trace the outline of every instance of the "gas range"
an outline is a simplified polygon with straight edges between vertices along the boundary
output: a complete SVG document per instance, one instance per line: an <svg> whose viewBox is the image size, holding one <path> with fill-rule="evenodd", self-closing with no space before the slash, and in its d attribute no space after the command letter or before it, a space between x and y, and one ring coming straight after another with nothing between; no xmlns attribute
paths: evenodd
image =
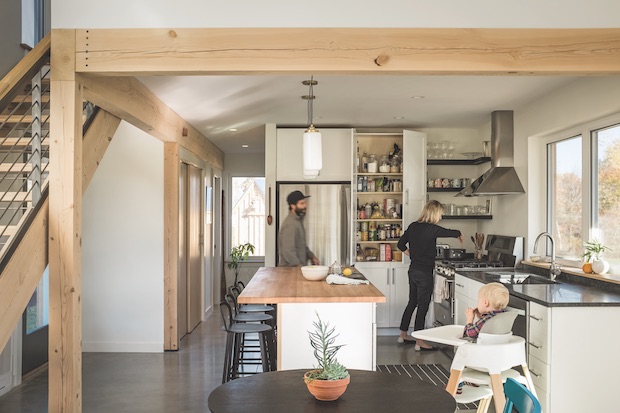
<svg viewBox="0 0 620 413"><path fill-rule="evenodd" d="M495 235L488 235L485 247L489 254L482 260L448 260L436 261L435 266L435 273L449 277L453 277L455 272L468 271L475 271L487 268L498 269L513 269L523 259L523 237L518 237Z"/></svg>
<svg viewBox="0 0 620 413"><path fill-rule="evenodd" d="M511 269L514 267L506 267L505 264L500 261L465 260L460 261L448 260L443 260L440 262L435 262L435 270L438 274L450 276L454 276L456 271L472 271L486 268L501 269L509 268Z"/></svg>

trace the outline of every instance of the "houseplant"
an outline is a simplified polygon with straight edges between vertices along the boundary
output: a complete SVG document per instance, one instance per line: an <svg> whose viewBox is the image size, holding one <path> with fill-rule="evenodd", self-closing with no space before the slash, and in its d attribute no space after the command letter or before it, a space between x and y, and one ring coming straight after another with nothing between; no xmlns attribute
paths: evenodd
<svg viewBox="0 0 620 413"><path fill-rule="evenodd" d="M334 344L338 334L335 334L335 327L330 327L329 323L324 323L317 312L317 321L313 322L314 332L309 332L310 343L314 350L314 355L318 365L312 370L307 372L304 376L304 380L310 392L317 400L326 401L331 401L336 400L345 392L350 380L350 376L345 366L339 363L336 358L337 353L343 345L338 345Z"/></svg>
<svg viewBox="0 0 620 413"><path fill-rule="evenodd" d="M604 245L596 239L591 240L583 243L584 249L584 253L580 256L584 259L585 263L583 268L584 272L588 272L587 264L591 262L591 269L594 273L599 274L605 274L609 269L609 263L602 259L603 252L607 250L611 250L610 248Z"/></svg>
<svg viewBox="0 0 620 413"><path fill-rule="evenodd" d="M235 276L234 282L233 286L237 284L239 271L243 261L246 261L249 256L249 254L254 253L255 247L250 243L246 243L233 247L231 250L230 256L230 260L228 263L228 268L234 270Z"/></svg>

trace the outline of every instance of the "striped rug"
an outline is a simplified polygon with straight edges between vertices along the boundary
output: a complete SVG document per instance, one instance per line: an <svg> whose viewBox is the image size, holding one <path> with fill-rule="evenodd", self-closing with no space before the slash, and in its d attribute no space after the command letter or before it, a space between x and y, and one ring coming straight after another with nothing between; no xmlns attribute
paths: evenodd
<svg viewBox="0 0 620 413"><path fill-rule="evenodd" d="M385 372L392 374L407 375L410 377L429 382L437 386L445 387L448 381L449 373L444 367L438 364L416 364L412 365L377 365L377 371ZM477 403L461 404L459 403L457 406L459 410L476 410L478 406Z"/></svg>

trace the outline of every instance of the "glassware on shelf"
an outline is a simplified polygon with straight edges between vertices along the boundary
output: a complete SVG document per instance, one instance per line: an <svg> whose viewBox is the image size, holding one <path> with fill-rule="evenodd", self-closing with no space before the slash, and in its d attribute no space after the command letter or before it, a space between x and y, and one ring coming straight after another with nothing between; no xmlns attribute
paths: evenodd
<svg viewBox="0 0 620 413"><path fill-rule="evenodd" d="M378 171L378 163L377 156L374 154L370 154L368 157L368 173L377 173Z"/></svg>
<svg viewBox="0 0 620 413"><path fill-rule="evenodd" d="M389 172L392 173L397 173L401 172L402 160L401 156L397 154L395 154L390 161L390 167Z"/></svg>
<svg viewBox="0 0 620 413"><path fill-rule="evenodd" d="M383 173L387 173L390 172L391 167L389 157L386 155L382 155L379 162L379 172Z"/></svg>

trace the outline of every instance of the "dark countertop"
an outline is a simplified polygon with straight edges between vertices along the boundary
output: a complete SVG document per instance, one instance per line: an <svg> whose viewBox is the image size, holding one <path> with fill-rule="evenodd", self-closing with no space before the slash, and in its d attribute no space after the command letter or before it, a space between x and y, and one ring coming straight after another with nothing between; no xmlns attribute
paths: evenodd
<svg viewBox="0 0 620 413"><path fill-rule="evenodd" d="M571 277L566 277L563 272L558 278L556 284L517 284L513 285L503 284L509 289L510 294L548 307L616 306L620 307L620 293L609 290L604 286L598 287L576 283ZM456 271L457 273L465 277L482 283L499 282L499 277L488 273L499 272L512 272L509 270L485 269L481 270ZM536 273L541 274L541 272L528 268L526 269L514 269L515 274Z"/></svg>

